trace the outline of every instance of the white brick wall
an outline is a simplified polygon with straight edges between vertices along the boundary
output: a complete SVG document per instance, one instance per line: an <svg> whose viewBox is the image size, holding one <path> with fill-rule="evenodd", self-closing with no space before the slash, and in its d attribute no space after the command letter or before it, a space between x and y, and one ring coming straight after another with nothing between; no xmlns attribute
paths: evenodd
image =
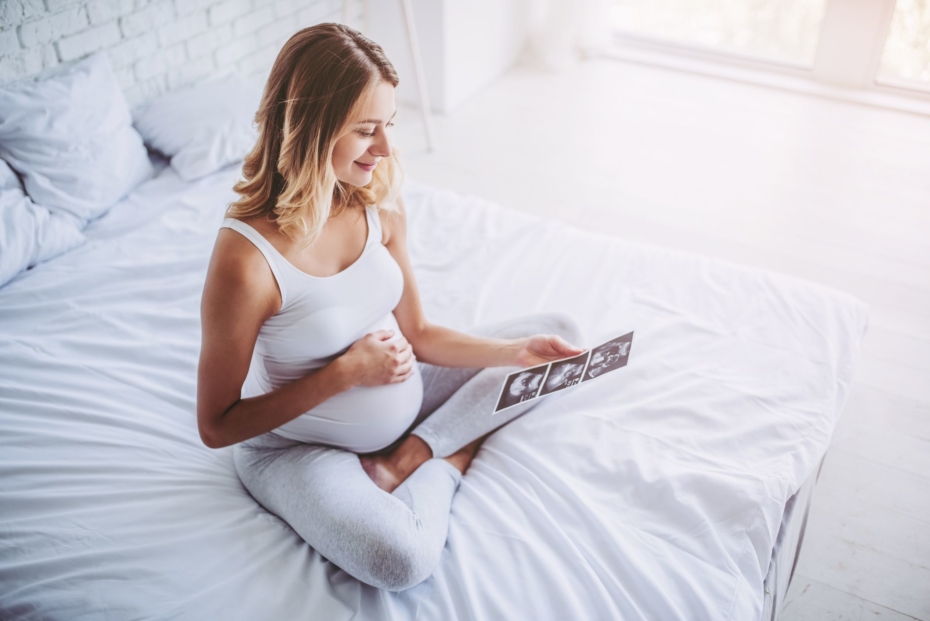
<svg viewBox="0 0 930 621"><path fill-rule="evenodd" d="M0 84L36 76L61 63L75 60L99 50L106 50L118 79L132 107L167 91L183 87L194 82L236 72L246 75L266 75L284 42L297 30L322 21L341 21L343 0L0 0Z"/></svg>

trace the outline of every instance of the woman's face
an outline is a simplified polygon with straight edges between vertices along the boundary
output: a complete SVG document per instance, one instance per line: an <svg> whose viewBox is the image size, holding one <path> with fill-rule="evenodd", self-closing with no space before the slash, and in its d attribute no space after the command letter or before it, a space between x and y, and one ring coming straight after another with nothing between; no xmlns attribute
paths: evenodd
<svg viewBox="0 0 930 621"><path fill-rule="evenodd" d="M380 81L376 87L372 98L368 106L349 128L348 132L337 140L334 146L332 162L337 179L343 183L355 186L367 186L371 181L374 170L381 158L391 156L392 150L389 132L396 109L394 98L394 87L388 82Z"/></svg>

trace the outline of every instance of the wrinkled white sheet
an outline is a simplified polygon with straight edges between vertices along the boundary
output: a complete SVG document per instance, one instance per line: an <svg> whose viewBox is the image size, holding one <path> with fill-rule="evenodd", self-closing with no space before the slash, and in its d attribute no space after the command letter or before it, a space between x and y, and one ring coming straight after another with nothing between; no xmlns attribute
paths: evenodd
<svg viewBox="0 0 930 621"><path fill-rule="evenodd" d="M586 347L630 330L637 331L629 366L551 398L486 440L455 498L447 548L433 577L409 591L393 594L362 585L308 548L286 524L260 507L239 484L227 449L209 450L199 442L194 415L200 296L207 262L237 171L231 167L187 185L168 168L87 229L86 245L23 274L0 291L0 617L20 619L688 619L757 619L763 606L762 584L785 501L799 487L826 450L850 384L867 312L854 298L804 282L579 230L482 201L408 183L409 247L427 315L433 322L457 328L536 311L567 311L586 328Z"/></svg>

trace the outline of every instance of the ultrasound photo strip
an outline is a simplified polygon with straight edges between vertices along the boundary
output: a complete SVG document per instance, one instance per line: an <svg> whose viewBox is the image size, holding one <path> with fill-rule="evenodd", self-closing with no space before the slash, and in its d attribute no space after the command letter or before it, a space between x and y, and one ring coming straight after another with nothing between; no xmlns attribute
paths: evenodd
<svg viewBox="0 0 930 621"><path fill-rule="evenodd" d="M514 406L591 380L604 374L626 366L629 358L632 342L633 332L610 340L577 356L519 370L507 376L497 399L494 414Z"/></svg>

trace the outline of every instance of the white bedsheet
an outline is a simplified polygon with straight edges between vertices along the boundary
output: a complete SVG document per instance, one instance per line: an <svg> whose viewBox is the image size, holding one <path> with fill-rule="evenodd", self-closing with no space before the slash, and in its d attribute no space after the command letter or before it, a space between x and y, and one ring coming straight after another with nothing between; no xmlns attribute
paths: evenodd
<svg viewBox="0 0 930 621"><path fill-rule="evenodd" d="M448 544L433 578L397 595L363 586L307 547L286 524L257 505L237 480L229 449L211 450L200 444L194 415L200 296L205 269L237 169L229 168L187 185L168 168L87 229L88 244L25 273L0 290L0 619L713 619L756 620L762 611L764 578L784 503L824 454L848 391L867 317L865 307L850 296L800 281L582 231L472 198L408 183L409 247L427 315L435 323L457 328L536 311L561 310L574 316L586 330L586 347L633 329L637 333L628 367L543 401L532 411L486 440L454 500Z"/></svg>

